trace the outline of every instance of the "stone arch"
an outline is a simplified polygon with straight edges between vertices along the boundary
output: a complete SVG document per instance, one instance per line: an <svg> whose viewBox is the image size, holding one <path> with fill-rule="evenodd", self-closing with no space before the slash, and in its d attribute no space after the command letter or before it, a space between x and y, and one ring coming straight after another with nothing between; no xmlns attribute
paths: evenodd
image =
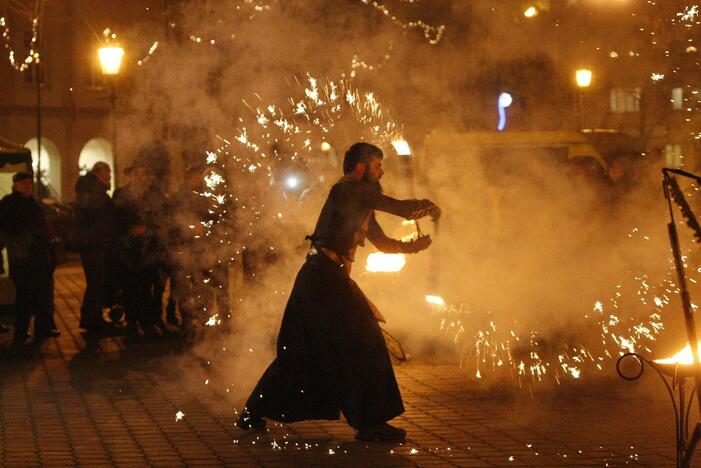
<svg viewBox="0 0 701 468"><path fill-rule="evenodd" d="M106 162L113 170L114 160L112 144L108 140L98 137L89 140L83 147L80 153L78 162L80 175L83 175L89 171L96 162ZM111 184L114 188L115 180L115 174L112 170Z"/></svg>
<svg viewBox="0 0 701 468"><path fill-rule="evenodd" d="M54 194L60 199L62 194L61 161L61 157L57 147L49 138L41 137L41 177L44 184L48 186L50 194ZM38 166L37 152L38 150L38 142L37 138L32 138L23 146L31 150L32 156L32 166L35 174Z"/></svg>

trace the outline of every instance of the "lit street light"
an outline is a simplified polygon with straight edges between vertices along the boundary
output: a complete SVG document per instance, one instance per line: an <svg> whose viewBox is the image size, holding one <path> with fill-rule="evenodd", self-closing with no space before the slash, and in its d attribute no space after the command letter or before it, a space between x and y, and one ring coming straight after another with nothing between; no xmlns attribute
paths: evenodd
<svg viewBox="0 0 701 468"><path fill-rule="evenodd" d="M124 50L120 47L104 47L99 49L98 50L98 54L103 75L116 75L119 73L124 52Z"/></svg>
<svg viewBox="0 0 701 468"><path fill-rule="evenodd" d="M396 152L398 156L411 156L411 150L409 145L407 141L403 139L399 138L392 141L391 143Z"/></svg>
<svg viewBox="0 0 701 468"><path fill-rule="evenodd" d="M588 69L578 69L576 72L576 83L579 88L587 88L591 85L592 77L592 71Z"/></svg>
<svg viewBox="0 0 701 468"><path fill-rule="evenodd" d="M110 89L110 93L109 97L110 103L112 122L112 154L113 158L112 165L112 170L116 187L118 178L117 161L117 142L116 119L116 89L114 81L114 77L119 74L124 53L124 50L120 47L103 47L98 50L98 54L102 71L108 78Z"/></svg>
<svg viewBox="0 0 701 468"><path fill-rule="evenodd" d="M503 131L505 127L506 123L506 109L512 104L513 100L512 95L506 92L502 92L498 98L498 110L499 116L498 131Z"/></svg>
<svg viewBox="0 0 701 468"><path fill-rule="evenodd" d="M578 89L577 120L579 130L583 129L583 120L584 98L584 90L590 86L592 81L592 71L588 69L578 69L575 74L576 82Z"/></svg>
<svg viewBox="0 0 701 468"><path fill-rule="evenodd" d="M534 6L530 5L532 6L530 6L524 10L523 15L527 18L532 18L538 15L538 9Z"/></svg>

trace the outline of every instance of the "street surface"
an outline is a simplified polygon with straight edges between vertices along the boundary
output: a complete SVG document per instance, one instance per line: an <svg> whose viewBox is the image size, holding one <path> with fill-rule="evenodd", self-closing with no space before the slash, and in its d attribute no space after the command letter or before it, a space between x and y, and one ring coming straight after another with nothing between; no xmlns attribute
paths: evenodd
<svg viewBox="0 0 701 468"><path fill-rule="evenodd" d="M24 352L30 356L14 357L3 349L0 364L0 466L131 466L276 466L343 465L372 466L674 466L674 415L665 390L657 376L648 371L639 382L626 382L614 376L560 386L542 385L530 393L509 380L490 384L478 381L463 368L413 361L395 367L407 412L394 422L407 430L408 440L403 444L371 444L354 441L352 430L342 421L312 421L287 425L269 424L267 433L244 433L234 426L235 411L247 395L239 390L226 393L205 384L210 376L206 364L183 366L182 362L196 362L182 342L172 338L149 342L133 342L118 336L87 344L77 325L84 281L79 264L60 267L56 274L56 321L63 335ZM5 348L11 336L0 335L0 344Z"/></svg>

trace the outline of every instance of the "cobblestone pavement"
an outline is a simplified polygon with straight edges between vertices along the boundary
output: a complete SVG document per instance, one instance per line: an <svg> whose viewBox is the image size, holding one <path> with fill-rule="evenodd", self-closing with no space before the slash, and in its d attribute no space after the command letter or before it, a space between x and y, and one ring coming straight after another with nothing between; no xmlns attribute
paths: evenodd
<svg viewBox="0 0 701 468"><path fill-rule="evenodd" d="M395 423L408 431L408 441L403 444L372 444L355 442L352 431L343 421L314 421L283 425L270 424L267 433L244 433L233 426L234 412L245 395L242 391L226 393L204 384L211 374L202 359L188 358L189 351L176 340L133 342L118 337L87 343L78 328L79 305L84 285L82 272L78 266L66 266L56 272L56 318L63 335L24 352L30 355L14 359L5 349L0 359L0 466L73 465L89 466L200 465L292 466L299 465L417 466L432 465L461 466L673 466L675 453L673 415L665 390L656 377L647 375L632 384L612 377L575 385L541 388L530 394L510 381L489 385L476 380L456 366L410 362L395 368L407 410ZM8 334L0 337L6 347ZM178 410L185 414L176 422Z"/></svg>

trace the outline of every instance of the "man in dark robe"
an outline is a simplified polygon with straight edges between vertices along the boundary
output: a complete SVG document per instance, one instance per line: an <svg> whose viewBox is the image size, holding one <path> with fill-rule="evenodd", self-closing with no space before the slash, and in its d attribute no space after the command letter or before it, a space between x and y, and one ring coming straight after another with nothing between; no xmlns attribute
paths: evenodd
<svg viewBox="0 0 701 468"><path fill-rule="evenodd" d="M35 317L34 330L37 339L60 336L60 332L56 328L53 316L53 275L56 265L54 252L51 243L52 231L39 203L33 196L33 179L30 173L19 172L13 176L13 189L11 194L4 197L0 202L0 239L7 248L9 264L9 273L15 287L16 293L15 307L16 311L15 332L13 344L19 347L27 338L32 315Z"/></svg>
<svg viewBox="0 0 701 468"><path fill-rule="evenodd" d="M314 230L310 252L297 277L284 313L277 343L277 357L268 368L253 391L237 424L241 429L264 429L265 417L282 422L291 422L309 419L338 419L341 411L360 440L404 441L405 431L386 422L405 411L381 330L369 301L349 275L356 248L363 244L366 237L379 249L387 253L414 253L425 249L432 243L428 235L408 243L388 238L377 223L374 212L378 209L410 220L429 215L437 219L441 210L429 200L397 200L382 194L379 181L383 174L381 149L363 142L352 145L346 153L344 161L344 177L332 187Z"/></svg>

